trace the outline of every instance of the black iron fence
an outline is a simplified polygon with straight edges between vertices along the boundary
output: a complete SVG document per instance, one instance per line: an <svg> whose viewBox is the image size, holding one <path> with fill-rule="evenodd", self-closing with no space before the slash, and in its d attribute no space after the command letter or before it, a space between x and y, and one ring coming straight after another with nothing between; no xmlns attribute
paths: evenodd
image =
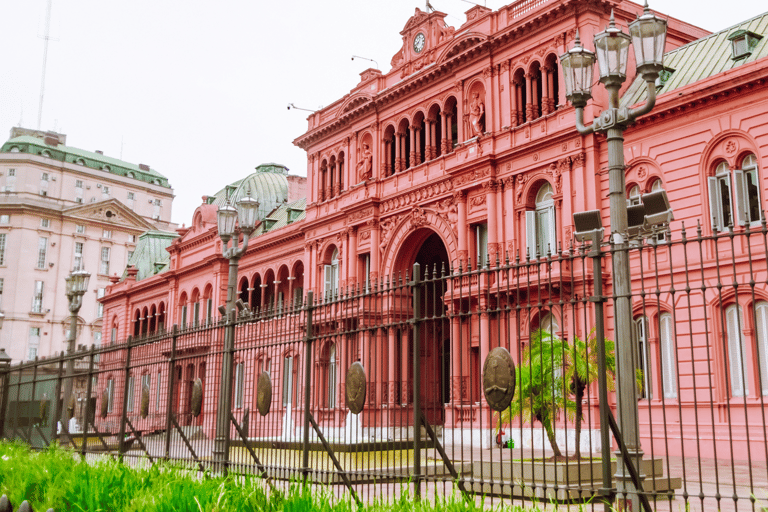
<svg viewBox="0 0 768 512"><path fill-rule="evenodd" d="M617 297L612 288L611 253L617 250L608 244L598 252L582 246L534 260L518 258L462 269L437 262L350 289L327 288L325 296L253 311L246 304L226 317L72 354L15 365L0 378L0 428L3 436L43 448L56 440L85 457L106 456L137 464L168 460L187 461L192 469L262 475L269 486L283 486L293 478L329 485L362 501L395 499L403 492L432 497L456 492L472 500L527 502L566 508L573 502L586 502L590 508L632 497L653 510L757 510L768 506L768 450L765 403L768 394L768 232L765 226L712 235L682 230L635 242L629 249L632 324L620 338L614 327ZM617 403L637 403L639 450L623 448L631 428ZM228 328L234 333L232 379L221 382L224 339ZM222 391L231 395L228 430L217 433L218 405ZM616 357L629 350L635 367L632 375L617 375ZM617 396L615 382L630 378L633 396ZM61 397L66 379L72 379L73 397ZM622 482L631 482L640 494L626 496ZM608 392L600 408L600 378ZM75 359L74 374L66 372L68 360Z"/></svg>

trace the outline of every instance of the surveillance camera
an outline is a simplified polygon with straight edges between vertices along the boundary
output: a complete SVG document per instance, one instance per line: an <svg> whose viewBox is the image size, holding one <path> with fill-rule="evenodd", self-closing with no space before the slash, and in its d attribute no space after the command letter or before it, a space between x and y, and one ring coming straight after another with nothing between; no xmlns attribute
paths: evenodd
<svg viewBox="0 0 768 512"><path fill-rule="evenodd" d="M287 110L290 110L291 108L291 107L289 104L287 107Z"/></svg>

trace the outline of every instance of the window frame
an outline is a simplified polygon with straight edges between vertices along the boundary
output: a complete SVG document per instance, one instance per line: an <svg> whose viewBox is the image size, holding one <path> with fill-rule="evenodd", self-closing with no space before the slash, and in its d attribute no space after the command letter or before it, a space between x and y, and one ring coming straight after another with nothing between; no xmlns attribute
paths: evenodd
<svg viewBox="0 0 768 512"><path fill-rule="evenodd" d="M537 191L534 209L526 211L526 230L527 250L530 259L546 258L548 254L555 254L557 250L557 238L554 190L550 182L544 182ZM548 219L547 226L543 225L542 219Z"/></svg>

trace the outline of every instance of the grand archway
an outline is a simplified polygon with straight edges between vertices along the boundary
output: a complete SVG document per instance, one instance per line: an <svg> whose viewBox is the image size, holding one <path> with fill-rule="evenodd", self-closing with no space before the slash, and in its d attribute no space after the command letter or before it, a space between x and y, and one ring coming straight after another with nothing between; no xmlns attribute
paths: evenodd
<svg viewBox="0 0 768 512"><path fill-rule="evenodd" d="M448 251L439 234L428 228L419 228L404 238L396 257L394 267L400 272L408 271L411 279L415 263L419 264L419 279L423 281L420 305L421 317L426 320L419 324L421 339L420 363L421 377L421 388L419 392L423 412L431 425L442 425L446 422L444 404L449 401L450 379L450 320L446 317L443 297L445 290L445 276L449 274L450 262ZM400 343L398 361L401 365L396 372L403 381L403 389L409 389L413 379L413 334L409 325L398 339L408 339L408 344Z"/></svg>

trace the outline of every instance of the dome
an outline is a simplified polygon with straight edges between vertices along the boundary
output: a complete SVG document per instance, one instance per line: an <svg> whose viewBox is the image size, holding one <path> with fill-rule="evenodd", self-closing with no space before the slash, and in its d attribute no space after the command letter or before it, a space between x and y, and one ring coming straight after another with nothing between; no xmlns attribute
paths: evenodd
<svg viewBox="0 0 768 512"><path fill-rule="evenodd" d="M256 171L245 178L228 185L218 192L209 200L209 204L220 205L226 203L228 198L234 204L241 198L249 195L260 203L258 219L262 219L277 207L287 202L289 188L287 176L288 168L282 165L273 163L268 163L256 166Z"/></svg>

